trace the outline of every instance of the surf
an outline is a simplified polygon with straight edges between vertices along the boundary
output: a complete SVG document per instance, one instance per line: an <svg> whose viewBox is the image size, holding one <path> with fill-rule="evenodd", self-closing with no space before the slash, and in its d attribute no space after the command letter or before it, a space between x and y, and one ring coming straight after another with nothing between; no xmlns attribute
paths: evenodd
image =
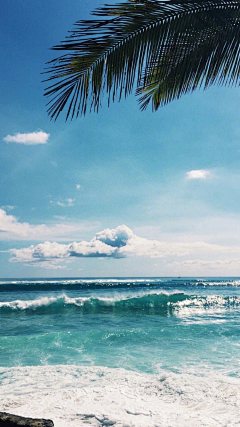
<svg viewBox="0 0 240 427"><path fill-rule="evenodd" d="M58 296L46 296L30 300L17 300L0 302L0 312L19 312L43 314L56 312L63 313L69 311L78 312L84 314L92 313L101 314L132 315L171 315L184 309L193 309L200 308L204 310L216 308L230 309L231 308L240 307L240 296L223 296L215 295L203 296L178 292L173 293L161 292L157 292L143 293L130 296L126 294L103 297L92 296L90 297L70 297L66 294L62 294Z"/></svg>

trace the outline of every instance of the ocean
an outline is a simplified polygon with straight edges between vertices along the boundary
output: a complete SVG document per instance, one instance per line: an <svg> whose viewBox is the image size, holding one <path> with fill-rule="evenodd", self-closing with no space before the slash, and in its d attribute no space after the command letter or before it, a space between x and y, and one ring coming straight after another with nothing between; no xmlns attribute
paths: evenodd
<svg viewBox="0 0 240 427"><path fill-rule="evenodd" d="M159 427L231 427L240 425L240 278L146 278L64 279L0 280L0 410L24 416L53 419L55 427L77 426Z"/></svg>

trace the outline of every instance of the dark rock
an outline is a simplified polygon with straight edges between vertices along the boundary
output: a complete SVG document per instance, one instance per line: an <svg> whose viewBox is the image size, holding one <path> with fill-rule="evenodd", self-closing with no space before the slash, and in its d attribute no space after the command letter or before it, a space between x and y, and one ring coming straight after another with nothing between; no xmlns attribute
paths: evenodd
<svg viewBox="0 0 240 427"><path fill-rule="evenodd" d="M18 427L22 426L29 427L54 427L54 425L53 421L44 419L39 419L27 418L2 412L0 412L0 427Z"/></svg>

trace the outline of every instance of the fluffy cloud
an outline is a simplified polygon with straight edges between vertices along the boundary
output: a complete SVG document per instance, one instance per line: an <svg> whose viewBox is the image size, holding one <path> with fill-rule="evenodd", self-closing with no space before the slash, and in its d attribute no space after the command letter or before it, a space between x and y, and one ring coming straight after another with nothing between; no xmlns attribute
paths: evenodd
<svg viewBox="0 0 240 427"><path fill-rule="evenodd" d="M56 264L56 261L68 259L72 257L122 257L125 255L119 250L123 247L126 246L128 241L134 235L129 228L123 225L118 227L114 230L107 229L97 234L92 240L88 241L75 242L68 244L60 244L56 242L50 242L48 241L35 246L33 245L27 248L17 249L10 249L11 257L11 262L16 262L27 263L33 265L37 263L42 265L46 262L48 267L50 263Z"/></svg>
<svg viewBox="0 0 240 427"><path fill-rule="evenodd" d="M203 169L201 170L193 170L186 173L187 179L191 180L196 179L206 179L210 174L211 173L207 170L203 170Z"/></svg>
<svg viewBox="0 0 240 427"><path fill-rule="evenodd" d="M120 248L127 245L128 241L134 238L135 237L133 233L127 226L123 225L119 226L115 229L106 229L96 234L96 237L92 240L98 240L109 246L117 248Z"/></svg>
<svg viewBox="0 0 240 427"><path fill-rule="evenodd" d="M7 214L5 210L0 208L0 238L3 240L11 239L26 240L40 240L48 238L57 238L64 235L68 234L69 235L74 232L88 228L92 229L92 226L86 223L80 224L76 224L60 223L49 226L45 224L35 225L30 224L27 222L19 222L15 216Z"/></svg>
<svg viewBox="0 0 240 427"><path fill-rule="evenodd" d="M74 242L69 244L60 244L56 242L45 242L35 246L33 245L27 248L9 250L11 257L10 261L33 265L49 266L55 266L60 262L65 261L69 261L74 258L81 257L96 257L101 258L105 257L112 258L120 258L130 256L140 256L152 258L161 258L171 256L182 256L197 253L225 252L227 248L202 242L188 243L173 243L161 242L157 240L151 240L137 236L126 225L122 225L114 229L106 229L98 233L89 241Z"/></svg>
<svg viewBox="0 0 240 427"><path fill-rule="evenodd" d="M50 134L47 133L42 131L34 131L36 132L28 133L17 133L14 135L7 135L4 139L4 141L9 142L13 142L27 145L31 145L46 144L50 135Z"/></svg>

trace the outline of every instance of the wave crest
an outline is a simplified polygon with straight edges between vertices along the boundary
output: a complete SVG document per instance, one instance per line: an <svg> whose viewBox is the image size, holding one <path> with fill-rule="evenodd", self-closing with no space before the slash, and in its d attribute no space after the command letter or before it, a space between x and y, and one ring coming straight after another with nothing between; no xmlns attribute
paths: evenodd
<svg viewBox="0 0 240 427"><path fill-rule="evenodd" d="M177 311L188 308L200 308L206 310L210 308L227 308L240 306L240 296L220 296L214 295L206 297L181 293L182 292L169 294L165 292L160 292L131 296L121 295L103 298L93 297L82 297L70 298L65 294L55 297L44 297L32 300L19 300L4 302L0 302L0 311L4 311L21 312L45 314L48 312L62 312L68 310L73 310L83 314L91 313L125 315L134 314L145 315L149 314L170 315Z"/></svg>

